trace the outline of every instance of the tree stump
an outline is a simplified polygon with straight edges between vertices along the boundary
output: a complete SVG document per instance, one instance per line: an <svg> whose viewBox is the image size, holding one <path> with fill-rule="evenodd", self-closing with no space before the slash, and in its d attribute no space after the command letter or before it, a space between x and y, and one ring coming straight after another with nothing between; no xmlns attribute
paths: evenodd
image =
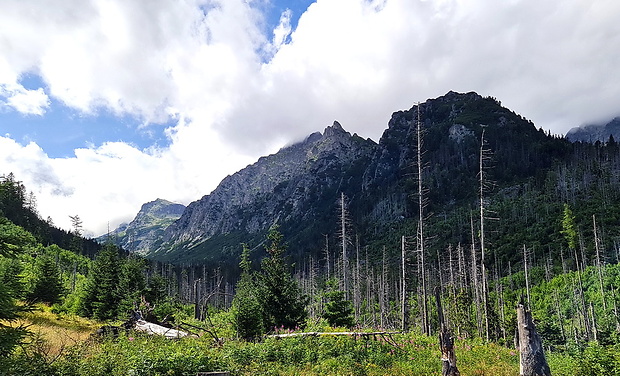
<svg viewBox="0 0 620 376"><path fill-rule="evenodd" d="M456 365L456 356L454 350L454 341L452 336L445 323L445 321L441 301L440 289L438 286L435 290L438 316L440 326L439 343L441 352L442 368L442 376L460 376L460 373Z"/></svg>
<svg viewBox="0 0 620 376"><path fill-rule="evenodd" d="M536 330L532 318L531 312L526 308L525 304L522 300L517 307L518 345L520 356L520 376L552 376L545 357L541 339Z"/></svg>

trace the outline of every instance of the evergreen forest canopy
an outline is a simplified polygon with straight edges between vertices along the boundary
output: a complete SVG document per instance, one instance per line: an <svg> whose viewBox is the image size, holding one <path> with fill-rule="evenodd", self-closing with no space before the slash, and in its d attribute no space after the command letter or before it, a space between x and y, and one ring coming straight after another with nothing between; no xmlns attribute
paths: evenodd
<svg viewBox="0 0 620 376"><path fill-rule="evenodd" d="M46 304L56 314L82 316L104 321L125 320L133 308L150 312L153 318L190 317L207 328L221 314L235 337L254 342L267 334L321 327L373 328L436 335L440 327L434 291L440 291L448 325L459 338L480 339L511 347L516 323L515 305L522 299L528 302L546 348L568 355L577 363L573 375L591 375L593 369L620 368L618 303L620 284L620 147L612 137L606 143L571 143L536 129L530 122L506 110L493 98L457 103L431 102L394 115L381 142L388 158L403 160L396 174L370 184L364 197L350 189L338 192L338 200L316 204L334 207L320 239L307 239L310 233L287 222L260 235L238 234L237 248L226 247L211 263L170 264L138 258L108 243L102 246L81 236L80 220L76 214L72 233L55 228L51 220L42 220L36 210L36 198L11 174L0 177L0 354L7 359L0 367L13 367L10 362L25 354L17 346L28 338L27 328L10 324L38 303ZM407 191L405 214L395 220L371 222L364 200L382 188L389 195ZM460 130L464 136L459 142L446 143L446 136ZM298 245L302 243L324 245L311 249ZM417 124L418 108L425 117ZM211 327L210 331L219 340L221 335ZM412 125L422 125L418 134Z"/></svg>

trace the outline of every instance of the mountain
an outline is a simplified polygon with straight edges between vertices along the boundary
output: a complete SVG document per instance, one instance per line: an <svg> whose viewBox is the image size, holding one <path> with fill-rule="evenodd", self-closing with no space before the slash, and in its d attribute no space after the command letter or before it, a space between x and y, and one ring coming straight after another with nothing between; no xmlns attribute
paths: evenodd
<svg viewBox="0 0 620 376"><path fill-rule="evenodd" d="M572 128L567 132L566 137L569 141L574 142L578 141L585 142L589 142L593 143L597 141L604 142L609 141L611 135L616 140L620 139L620 117L617 117L605 124L593 124Z"/></svg>
<svg viewBox="0 0 620 376"><path fill-rule="evenodd" d="M104 242L110 240L115 244L128 251L143 254L148 253L152 247L153 243L160 239L167 227L181 217L185 209L184 205L157 198L156 200L143 204L140 210L134 219L128 224L122 224L110 234L103 235L96 239L100 242Z"/></svg>
<svg viewBox="0 0 620 376"><path fill-rule="evenodd" d="M224 179L213 192L190 204L179 219L166 229L161 239L146 253L149 257L177 263L207 263L236 265L242 242L258 248L271 224L278 224L289 245L289 254L295 261L306 261L309 255L320 259L326 243L336 252L341 226L340 197L344 194L347 214L345 232L351 250L357 245L373 247L370 252L380 252L380 244L397 243L400 235L415 235L418 213L416 172L416 132L419 115L423 132L423 178L430 225L440 227L455 223L449 231L441 230L438 236L434 236L433 247L441 249L451 243L464 242L471 237L469 213L479 202L479 178L481 139L492 157L487 171L489 194L519 194L526 191L523 185L534 179L544 179L544 172L571 153L570 144L566 140L548 135L528 120L503 107L496 99L472 93L449 92L444 96L426 101L408 110L395 112L378 143L346 132L337 121L320 133L314 133L301 142L284 148L275 154L261 158L255 163Z"/></svg>

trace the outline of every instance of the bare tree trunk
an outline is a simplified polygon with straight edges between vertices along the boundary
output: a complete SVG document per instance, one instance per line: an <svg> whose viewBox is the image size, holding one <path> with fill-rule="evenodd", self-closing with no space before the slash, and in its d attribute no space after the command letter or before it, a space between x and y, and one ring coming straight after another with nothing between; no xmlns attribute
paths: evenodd
<svg viewBox="0 0 620 376"><path fill-rule="evenodd" d="M329 239L327 234L325 234L325 253L326 261L327 277L328 281L331 277L330 268L330 263L331 263L330 259L329 246Z"/></svg>
<svg viewBox="0 0 620 376"><path fill-rule="evenodd" d="M480 181L480 195L479 199L480 203L480 239L481 259L480 266L481 264L482 284L482 302L484 310L485 334L487 341L490 339L490 330L488 310L488 298L487 279L485 261L486 244L485 241L485 210L484 189L485 185L484 172L484 162L486 159L486 153L484 135L484 129L481 138L479 175Z"/></svg>
<svg viewBox="0 0 620 376"><path fill-rule="evenodd" d="M577 268L578 287L581 309L583 317L583 321L586 338L588 341L591 337L591 333L590 328L586 306L584 294L584 289L582 279L582 273L581 264L578 257L577 251L575 248L575 260Z"/></svg>
<svg viewBox="0 0 620 376"><path fill-rule="evenodd" d="M525 244L523 246L523 251L524 269L526 288L527 300L528 306L532 307L531 306L530 296L529 279L527 256L527 250Z"/></svg>
<svg viewBox="0 0 620 376"><path fill-rule="evenodd" d="M563 342L564 342L565 345L567 341L567 338L565 333L563 319L560 307L557 289L554 289L554 299L556 311L558 318L558 324Z"/></svg>
<svg viewBox="0 0 620 376"><path fill-rule="evenodd" d="M439 343L441 352L442 368L442 376L461 376L456 364L457 360L454 350L454 340L445 323L444 315L441 303L441 287L436 287L435 291L437 308L439 325L440 328L439 333Z"/></svg>
<svg viewBox="0 0 620 376"><path fill-rule="evenodd" d="M347 244L348 242L346 226L347 228L347 218L346 205L344 193L341 193L340 205L341 217L341 227L342 265L343 289L348 300L349 294L349 283L347 273L348 265Z"/></svg>
<svg viewBox="0 0 620 376"><path fill-rule="evenodd" d="M552 376L545 357L541 338L536 331L532 318L531 312L527 309L522 300L517 307L517 316L518 338L520 357L520 376Z"/></svg>
<svg viewBox="0 0 620 376"><path fill-rule="evenodd" d="M407 293L407 289L406 276L407 276L406 269L406 247L405 236L403 235L401 239L401 269L402 273L401 286L401 331L405 332L409 330L408 315Z"/></svg>
<svg viewBox="0 0 620 376"><path fill-rule="evenodd" d="M383 249L382 266L382 271L379 277L380 281L379 291L380 319L380 325L383 329L387 321L386 319L387 311L387 291L388 287L387 278L387 260L386 249L384 245Z"/></svg>
<svg viewBox="0 0 620 376"><path fill-rule="evenodd" d="M424 222L424 209L425 205L422 172L423 172L422 155L422 131L420 119L420 106L418 102L417 109L417 168L418 198L418 208L419 212L418 225L418 232L417 236L418 240L418 250L420 255L421 271L421 278L422 298L423 302L422 306L423 316L423 333L430 334L430 330L427 303L428 299L427 297L426 274L425 256L426 251L425 247Z"/></svg>
<svg viewBox="0 0 620 376"><path fill-rule="evenodd" d="M472 266L471 264L472 272L472 281L474 292L474 297L476 316L476 322L479 336L483 336L482 321L482 315L480 307L481 303L479 282L478 279L478 275L477 256L476 252L474 238L475 240L473 220L473 214L470 218L471 231L472 235L471 254Z"/></svg>
<svg viewBox="0 0 620 376"><path fill-rule="evenodd" d="M356 322L358 322L361 314L361 300L362 302L361 293L361 275L360 270L361 266L360 259L360 255L359 236L356 236L356 256L354 276L354 294L353 294L355 318Z"/></svg>
<svg viewBox="0 0 620 376"><path fill-rule="evenodd" d="M597 270L598 277L599 281L599 285L603 306L604 311L606 311L606 302L604 289L603 284L603 273L602 269L603 267L601 258L600 254L601 244L601 240L598 234L595 215L593 215L593 227L595 247L596 254Z"/></svg>

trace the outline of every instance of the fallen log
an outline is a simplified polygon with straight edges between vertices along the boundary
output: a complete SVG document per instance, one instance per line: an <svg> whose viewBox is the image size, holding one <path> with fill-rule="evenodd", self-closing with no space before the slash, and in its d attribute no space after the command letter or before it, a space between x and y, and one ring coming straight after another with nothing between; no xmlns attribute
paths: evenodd
<svg viewBox="0 0 620 376"><path fill-rule="evenodd" d="M176 339L191 336L196 336L184 331L180 330L155 323L145 320L141 312L139 311L133 311L129 320L121 325L128 330L133 330L151 335L159 335L171 339Z"/></svg>
<svg viewBox="0 0 620 376"><path fill-rule="evenodd" d="M133 329L137 331L143 332L148 334L165 336L167 338L172 339L176 339L184 337L190 336L190 334L184 331L166 327L140 319L135 322Z"/></svg>
<svg viewBox="0 0 620 376"><path fill-rule="evenodd" d="M271 338L281 338L296 337L303 336L301 337L310 336L346 336L363 337L367 337L381 335L381 336L386 335L397 334L401 332L387 332L383 331L381 332L305 332L289 333L269 335L266 337Z"/></svg>

